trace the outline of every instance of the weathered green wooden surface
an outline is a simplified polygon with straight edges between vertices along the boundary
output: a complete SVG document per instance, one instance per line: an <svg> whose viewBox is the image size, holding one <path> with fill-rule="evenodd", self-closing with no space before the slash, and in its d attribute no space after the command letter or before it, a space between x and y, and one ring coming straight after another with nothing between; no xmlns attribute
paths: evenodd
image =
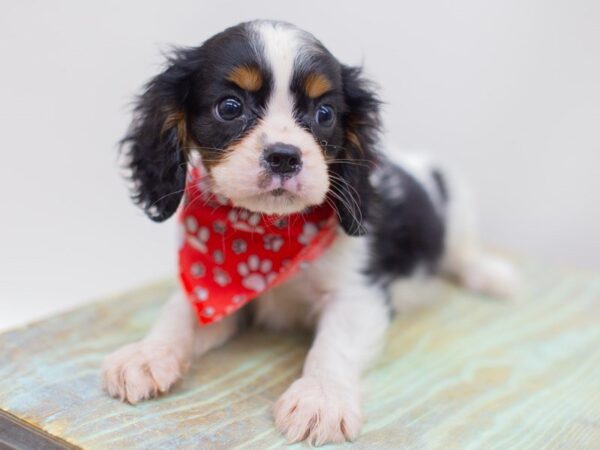
<svg viewBox="0 0 600 450"><path fill-rule="evenodd" d="M367 421L360 438L346 448L526 449L531 448L600 449L600 276L559 272L533 264L523 265L527 289L518 301L509 303L488 300L448 287L447 298L430 307L397 318L390 330L386 351L366 378L364 404ZM135 406L122 404L103 395L99 388L99 369L103 356L125 343L142 337L172 286L168 283L161 283L11 332L0 335L0 408L73 444L92 449L238 448L243 449L279 448L285 444L273 426L270 411L271 404L299 373L309 340L303 336L248 332L196 362L183 382L169 396Z"/></svg>

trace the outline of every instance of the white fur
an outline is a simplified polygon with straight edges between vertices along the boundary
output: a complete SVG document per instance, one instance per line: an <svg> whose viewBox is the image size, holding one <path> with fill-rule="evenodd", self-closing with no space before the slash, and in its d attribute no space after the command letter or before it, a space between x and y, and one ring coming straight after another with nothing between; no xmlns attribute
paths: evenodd
<svg viewBox="0 0 600 450"><path fill-rule="evenodd" d="M286 122L291 125L293 121L293 114L294 100L290 88L290 82L293 76L294 64L301 42L299 30L290 25L278 22L263 21L255 24L254 26L259 35L264 48L263 52L272 69L274 86L268 109L269 113L280 115L285 118Z"/></svg>
<svg viewBox="0 0 600 450"><path fill-rule="evenodd" d="M314 342L306 359L302 376L282 396L274 407L274 418L277 426L290 442L306 439L316 445L353 439L358 435L362 422L360 410L360 375L377 354L389 319L388 311L382 291L370 285L360 269L365 266L367 255L367 238L352 238L341 234L331 248L315 263L285 285L273 290L267 297L257 302L257 320L260 325L279 329L293 327L298 325L316 328Z"/></svg>
<svg viewBox="0 0 600 450"><path fill-rule="evenodd" d="M147 336L140 341L126 345L110 355L105 359L102 369L102 384L105 391L111 396L133 404L168 391L183 375L189 366L193 354L199 355L227 341L237 330L237 318L233 315L221 321L204 327L198 327L196 316L189 302L183 293L177 292L166 303L153 327Z"/></svg>

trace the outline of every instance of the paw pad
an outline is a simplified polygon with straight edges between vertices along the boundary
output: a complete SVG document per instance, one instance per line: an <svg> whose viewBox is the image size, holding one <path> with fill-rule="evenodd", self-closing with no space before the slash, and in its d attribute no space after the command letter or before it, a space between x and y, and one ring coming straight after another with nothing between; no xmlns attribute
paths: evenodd
<svg viewBox="0 0 600 450"><path fill-rule="evenodd" d="M206 271L205 266L198 262L193 264L192 264L190 268L190 271L193 277L197 278L202 277L205 275Z"/></svg>
<svg viewBox="0 0 600 450"><path fill-rule="evenodd" d="M234 228L239 230L259 233L260 234L264 234L264 228L259 226L260 220L260 215L243 209L232 209L228 214L228 218Z"/></svg>
<svg viewBox="0 0 600 450"><path fill-rule="evenodd" d="M241 254L246 252L247 250L247 244L245 240L241 239L235 239L232 243L232 249L235 254Z"/></svg>
<svg viewBox="0 0 600 450"><path fill-rule="evenodd" d="M215 283L222 287L223 287L231 283L231 278L229 274L224 270L220 268L217 267L213 269L213 276Z"/></svg>
<svg viewBox="0 0 600 450"><path fill-rule="evenodd" d="M269 250L275 252L279 252L284 243L284 239L277 235L267 235L263 237L263 243L265 250Z"/></svg>
<svg viewBox="0 0 600 450"><path fill-rule="evenodd" d="M272 269L272 262L268 259L261 260L257 255L251 255L246 262L242 262L238 264L238 272L242 279L242 285L248 289L250 289L259 292L263 290L276 278L277 274L271 271Z"/></svg>
<svg viewBox="0 0 600 450"><path fill-rule="evenodd" d="M196 287L194 290L194 294L197 300L201 302L208 300L209 294L208 290L202 287Z"/></svg>
<svg viewBox="0 0 600 450"><path fill-rule="evenodd" d="M200 227L198 225L196 218L192 216L185 217L184 223L187 234L187 240L190 245L197 250L203 253L208 253L207 244L210 237L210 232L209 228L204 226Z"/></svg>
<svg viewBox="0 0 600 450"><path fill-rule="evenodd" d="M315 237L319 231L318 227L313 223L304 223L302 234L298 237L298 241L304 245L308 245Z"/></svg>
<svg viewBox="0 0 600 450"><path fill-rule="evenodd" d="M216 264L223 264L225 260L225 256L222 250L215 250L212 255L213 259Z"/></svg>

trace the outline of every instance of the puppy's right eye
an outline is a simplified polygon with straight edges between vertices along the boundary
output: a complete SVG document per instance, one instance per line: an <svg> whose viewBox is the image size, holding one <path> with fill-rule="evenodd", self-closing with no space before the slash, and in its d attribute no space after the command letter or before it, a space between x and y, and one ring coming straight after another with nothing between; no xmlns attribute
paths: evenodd
<svg viewBox="0 0 600 450"><path fill-rule="evenodd" d="M332 106L328 105L320 105L316 111L315 115L315 119L318 125L326 128L332 126L335 120L335 116L334 111Z"/></svg>
<svg viewBox="0 0 600 450"><path fill-rule="evenodd" d="M221 119L225 121L229 121L233 120L238 117L242 114L243 108L242 104L240 100L234 97L227 97L220 101L216 106L216 115Z"/></svg>

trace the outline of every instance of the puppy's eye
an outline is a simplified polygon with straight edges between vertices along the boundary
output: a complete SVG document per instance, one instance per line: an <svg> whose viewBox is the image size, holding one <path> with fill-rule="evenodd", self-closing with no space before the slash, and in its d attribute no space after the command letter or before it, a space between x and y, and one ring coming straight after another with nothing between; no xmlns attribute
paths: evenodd
<svg viewBox="0 0 600 450"><path fill-rule="evenodd" d="M225 121L230 121L238 117L242 114L243 108L241 101L234 97L227 97L218 103L215 110L218 117Z"/></svg>
<svg viewBox="0 0 600 450"><path fill-rule="evenodd" d="M333 125L335 118L333 107L329 105L322 105L317 108L315 115L315 119L317 123L322 127L329 127Z"/></svg>

